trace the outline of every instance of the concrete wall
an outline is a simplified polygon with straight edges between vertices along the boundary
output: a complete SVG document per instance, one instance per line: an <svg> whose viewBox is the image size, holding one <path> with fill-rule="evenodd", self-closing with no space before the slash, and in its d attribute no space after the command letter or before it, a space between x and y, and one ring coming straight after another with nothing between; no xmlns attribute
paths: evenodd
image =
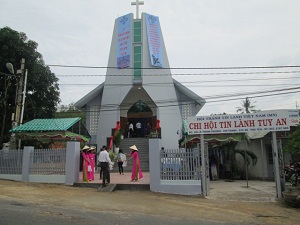
<svg viewBox="0 0 300 225"><path fill-rule="evenodd" d="M67 142L66 159L66 163L65 174L59 175L48 175L30 174L30 170L33 160L30 154L34 151L34 147L28 146L24 147L23 153L22 168L22 175L8 174L0 174L1 179L13 180L25 182L53 183L62 183L71 185L79 181L79 174L80 152L80 142Z"/></svg>
<svg viewBox="0 0 300 225"><path fill-rule="evenodd" d="M201 181L189 180L161 180L160 177L160 167L161 161L160 157L161 141L160 139L149 139L149 155L150 177L150 190L154 192L158 192L175 194L190 195L200 195L202 194L201 187Z"/></svg>

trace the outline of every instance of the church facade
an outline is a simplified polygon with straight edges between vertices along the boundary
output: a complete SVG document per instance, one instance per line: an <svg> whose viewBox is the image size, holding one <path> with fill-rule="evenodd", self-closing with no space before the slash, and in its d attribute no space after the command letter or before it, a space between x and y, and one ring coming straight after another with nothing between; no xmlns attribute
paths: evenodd
<svg viewBox="0 0 300 225"><path fill-rule="evenodd" d="M178 130L180 130L182 125L182 120L190 116L195 116L205 104L205 100L172 78L166 50L158 17L146 13L142 13L141 18L134 19L134 15L130 13L116 19L115 22L108 63L105 81L74 104L76 107L87 112L86 117L87 121L86 126L92 136L91 143L99 146L106 145L108 139L112 134L112 129L116 127L116 123L120 122L121 129L125 131L127 122L131 123L135 126L138 121L142 126L142 137L148 134L145 130L147 124L153 130L158 130L160 134L161 144L166 148L178 148ZM135 131L132 136L138 136ZM128 135L124 133L125 138Z"/></svg>

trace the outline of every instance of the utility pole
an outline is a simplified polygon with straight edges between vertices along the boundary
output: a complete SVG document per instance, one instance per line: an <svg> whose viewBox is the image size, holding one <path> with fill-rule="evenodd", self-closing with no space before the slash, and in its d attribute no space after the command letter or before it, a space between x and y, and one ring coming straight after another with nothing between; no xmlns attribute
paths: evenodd
<svg viewBox="0 0 300 225"><path fill-rule="evenodd" d="M22 104L20 116L19 125L22 125L23 123L24 110L25 106L26 91L27 87L27 81L28 71L26 68L25 73L25 75L23 85L24 83L24 88L22 94ZM19 138L18 150L19 149L21 149L21 138Z"/></svg>
<svg viewBox="0 0 300 225"><path fill-rule="evenodd" d="M18 71L17 69L17 74L16 74L19 79L18 89L17 90L17 94L16 99L17 97L16 104L16 109L14 118L12 118L12 128L14 128L20 125L20 122L22 110L23 91L24 77L25 60L26 59L22 58L21 63L21 67ZM16 149L16 138L14 133L11 134L10 143L10 149Z"/></svg>

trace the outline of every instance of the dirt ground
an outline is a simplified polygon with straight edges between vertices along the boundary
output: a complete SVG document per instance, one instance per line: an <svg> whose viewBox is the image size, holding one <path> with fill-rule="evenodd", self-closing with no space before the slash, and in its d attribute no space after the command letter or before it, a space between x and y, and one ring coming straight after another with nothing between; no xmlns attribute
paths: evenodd
<svg viewBox="0 0 300 225"><path fill-rule="evenodd" d="M148 191L117 191L110 193L100 192L92 188L81 188L62 185L18 182L14 181L0 180L0 200L11 201L24 204L25 203L64 207L69 208L83 208L88 211L106 211L111 213L127 215L133 212L136 213L169 216L173 218L187 218L190 220L197 220L200 218L203 220L221 222L219 223L250 224L256 225L259 224L288 224L293 225L300 224L300 209L288 207L282 200L265 202L253 201L229 201L224 198L205 198L197 196L185 196L155 193Z"/></svg>

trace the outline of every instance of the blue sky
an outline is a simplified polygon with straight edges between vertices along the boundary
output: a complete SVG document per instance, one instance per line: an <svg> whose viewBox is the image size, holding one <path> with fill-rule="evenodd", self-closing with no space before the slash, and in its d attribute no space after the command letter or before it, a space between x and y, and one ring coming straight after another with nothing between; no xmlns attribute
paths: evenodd
<svg viewBox="0 0 300 225"><path fill-rule="evenodd" d="M300 65L300 1L294 0L275 0L269 1L253 0L249 1L229 0L225 1L219 0L145 0L145 5L140 7L140 12L146 12L160 17L160 22L171 68L267 67L287 65ZM47 65L58 65L107 66L109 52L114 22L117 17L131 12L135 14L135 7L130 4L131 0L50 0L1 0L0 15L0 28L7 26L17 31L26 33L29 39L36 41L39 45L38 50L43 56ZM300 105L299 95L300 79L300 67L293 68L237 69L172 69L173 77L200 96L208 101L199 115L209 115L213 113L235 113L244 97L251 97L257 109L266 110L282 108L287 109L295 109L296 103ZM106 69L88 69L51 67L52 72L56 74L59 79L62 104L67 104L75 102L104 81ZM81 75L85 76L70 77L62 75ZM296 92L292 94L285 94L289 92Z"/></svg>

